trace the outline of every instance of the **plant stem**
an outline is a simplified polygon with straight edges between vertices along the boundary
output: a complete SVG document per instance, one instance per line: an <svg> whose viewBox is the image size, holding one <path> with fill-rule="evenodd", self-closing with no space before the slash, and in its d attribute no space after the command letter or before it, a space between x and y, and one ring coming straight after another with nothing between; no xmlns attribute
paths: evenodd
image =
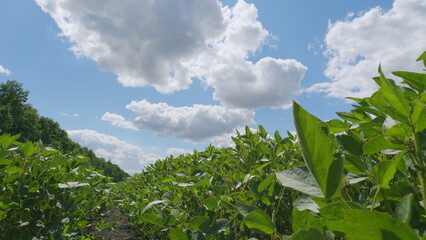
<svg viewBox="0 0 426 240"><path fill-rule="evenodd" d="M371 212L374 208L375 202L377 197L380 192L381 189L380 186L377 186L377 189L374 196L371 204L370 210Z"/></svg>

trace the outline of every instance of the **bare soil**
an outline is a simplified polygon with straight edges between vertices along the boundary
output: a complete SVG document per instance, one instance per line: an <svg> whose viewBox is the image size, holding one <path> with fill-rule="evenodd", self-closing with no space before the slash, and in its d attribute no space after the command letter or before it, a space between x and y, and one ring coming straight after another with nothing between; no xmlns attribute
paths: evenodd
<svg viewBox="0 0 426 240"><path fill-rule="evenodd" d="M128 240L139 239L137 236L137 232L128 221L121 213L117 208L113 208L107 213L103 216L96 220L90 225L92 225L89 229L89 235L93 236L97 239L110 240ZM104 224L97 224L102 223Z"/></svg>

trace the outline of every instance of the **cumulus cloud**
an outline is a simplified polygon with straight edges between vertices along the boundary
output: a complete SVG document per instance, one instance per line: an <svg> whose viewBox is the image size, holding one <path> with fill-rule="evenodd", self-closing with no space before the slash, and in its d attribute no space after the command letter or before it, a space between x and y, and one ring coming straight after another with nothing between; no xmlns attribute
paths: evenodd
<svg viewBox="0 0 426 240"><path fill-rule="evenodd" d="M11 73L11 71L7 69L0 65L0 74L10 75Z"/></svg>
<svg viewBox="0 0 426 240"><path fill-rule="evenodd" d="M271 36L258 20L258 14L255 5L239 0L234 7L224 6L219 0L152 1L128 0L124 2L99 0L36 0L37 4L55 20L61 31L61 35L69 39L73 45L71 49L77 55L93 59L103 69L115 73L122 85L135 87L151 85L164 94L188 88L194 78L203 79L210 87L214 88L214 98L227 106L247 108L269 107L286 108L290 102L290 95L298 91L300 82L307 68L295 60L264 58L256 62L248 61L249 57L261 50Z"/></svg>
<svg viewBox="0 0 426 240"><path fill-rule="evenodd" d="M111 123L114 127L115 126L122 128L134 130L138 130L131 121L126 121L124 117L120 115L112 113L106 112L101 118L101 120L107 121Z"/></svg>
<svg viewBox="0 0 426 240"><path fill-rule="evenodd" d="M379 7L374 8L357 16L352 15L347 17L344 21L339 21L330 24L325 40L326 48L325 55L328 59L325 75L332 81L313 85L309 90L319 92L325 92L332 97L345 97L349 96L360 97L368 96L378 88L370 78L378 75L377 70L380 62L387 76L392 71L401 70L416 71L422 68L420 63L414 63L415 59L426 49L426 29L424 22L426 15L426 0L394 0L392 9L386 11Z"/></svg>
<svg viewBox="0 0 426 240"><path fill-rule="evenodd" d="M234 131L237 128L254 122L254 112L246 109L229 109L221 106L203 105L194 105L190 107L176 107L170 106L166 103L151 103L146 100L140 101L133 101L125 107L134 112L137 116L132 122L125 120L123 116L107 112L101 118L117 126L131 124L131 128L151 130L156 132L157 136L164 137L174 137L184 139L191 142L200 142L208 140L212 137L217 136Z"/></svg>
<svg viewBox="0 0 426 240"><path fill-rule="evenodd" d="M110 160L124 170L130 173L134 173L142 170L145 166L158 160L160 157L151 153L147 154L139 147L128 143L113 136L103 134L93 130L84 129L82 130L67 130L68 136L74 141L81 145L93 150L97 156Z"/></svg>

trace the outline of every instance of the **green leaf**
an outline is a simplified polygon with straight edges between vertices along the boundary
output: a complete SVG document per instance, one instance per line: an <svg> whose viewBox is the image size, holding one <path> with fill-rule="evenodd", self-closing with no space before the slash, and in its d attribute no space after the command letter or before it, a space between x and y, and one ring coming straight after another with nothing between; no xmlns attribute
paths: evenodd
<svg viewBox="0 0 426 240"><path fill-rule="evenodd" d="M314 178L309 170L306 166L297 167L288 169L281 172L276 173L276 177L283 186L288 187L309 195L317 197L324 198L324 196L317 182Z"/></svg>
<svg viewBox="0 0 426 240"><path fill-rule="evenodd" d="M237 204L237 209L241 215L242 214L245 217L246 216L251 212L258 209L257 207L253 206L251 206L243 204Z"/></svg>
<svg viewBox="0 0 426 240"><path fill-rule="evenodd" d="M151 202L143 209L143 210L141 214L143 214L153 206L159 204L164 203L169 201L166 200L155 200Z"/></svg>
<svg viewBox="0 0 426 240"><path fill-rule="evenodd" d="M210 225L210 230L207 234L208 236L215 235L216 235L227 230L229 227L229 221L226 219L218 219L216 220L215 220L211 227Z"/></svg>
<svg viewBox="0 0 426 240"><path fill-rule="evenodd" d="M348 135L340 135L336 137L337 141L339 142L341 146L343 146L346 151L354 155L358 156L363 154L363 149L362 147L363 145L353 137Z"/></svg>
<svg viewBox="0 0 426 240"><path fill-rule="evenodd" d="M388 140L383 135L379 135L379 136L374 137L364 144L363 149L364 154L369 155L379 152L386 149L402 149L406 148L402 145L392 143Z"/></svg>
<svg viewBox="0 0 426 240"><path fill-rule="evenodd" d="M379 186L382 188L388 189L390 188L389 183L393 178L395 174L396 170L395 162L391 161L384 161L379 163L373 167L373 171L378 181Z"/></svg>
<svg viewBox="0 0 426 240"><path fill-rule="evenodd" d="M319 207L317 203L310 197L306 195L304 195L298 198L293 202L293 206L299 210L300 211L307 209L313 212L318 213L319 213L318 209Z"/></svg>
<svg viewBox="0 0 426 240"><path fill-rule="evenodd" d="M23 169L15 166L13 167L11 167L5 170L7 171L4 171L8 174L12 174L10 175L23 172Z"/></svg>
<svg viewBox="0 0 426 240"><path fill-rule="evenodd" d="M0 165L6 165L6 166L11 164L12 162L13 161L9 160L1 158L0 161Z"/></svg>
<svg viewBox="0 0 426 240"><path fill-rule="evenodd" d="M397 111L397 109L391 105L390 105L389 101L385 98L383 89L380 89L374 93L373 94L369 99L370 103L375 107L381 111L385 113L394 119L408 124L408 118L403 115Z"/></svg>
<svg viewBox="0 0 426 240"><path fill-rule="evenodd" d="M209 232L210 228L209 223L209 218L208 218L204 216L196 216L191 220L190 225L190 227L195 230L203 232Z"/></svg>
<svg viewBox="0 0 426 240"><path fill-rule="evenodd" d="M272 221L269 215L267 214L263 211L259 209L251 212L243 219L243 221L248 228L251 229L256 229L261 231L265 233L266 234L271 234L275 232L275 225Z"/></svg>
<svg viewBox="0 0 426 240"><path fill-rule="evenodd" d="M272 174L270 175L263 180L259 185L257 190L259 191L257 192L261 192L275 181L275 178L276 180L275 174Z"/></svg>
<svg viewBox="0 0 426 240"><path fill-rule="evenodd" d="M218 208L218 200L215 198L211 197L206 199L205 198L204 203L207 209L213 211Z"/></svg>
<svg viewBox="0 0 426 240"><path fill-rule="evenodd" d="M18 135L12 135L14 136L6 135L2 135L0 136L0 140L1 146L4 148L2 149L7 149L12 143L20 137L19 133Z"/></svg>
<svg viewBox="0 0 426 240"><path fill-rule="evenodd" d="M258 132L261 137L265 139L267 136L267 132L263 126L261 125L259 125L258 128L259 128Z"/></svg>
<svg viewBox="0 0 426 240"><path fill-rule="evenodd" d="M361 207L355 203L351 202L335 202L324 206L319 209L321 215L328 230L335 231L344 232L343 209L361 209Z"/></svg>
<svg viewBox="0 0 426 240"><path fill-rule="evenodd" d="M36 192L40 187L39 183L35 181L34 181L30 183L28 187L28 192Z"/></svg>
<svg viewBox="0 0 426 240"><path fill-rule="evenodd" d="M300 230L292 235L290 239L293 240L326 240L321 231L314 227L309 227L311 228Z"/></svg>
<svg viewBox="0 0 426 240"><path fill-rule="evenodd" d="M412 210L412 194L408 194L404 196L397 206L395 210L395 217L402 222L409 224L411 218Z"/></svg>
<svg viewBox="0 0 426 240"><path fill-rule="evenodd" d="M417 61L426 60L426 51L425 51L418 57L419 58L415 60Z"/></svg>
<svg viewBox="0 0 426 240"><path fill-rule="evenodd" d="M350 154L345 156L345 160L344 165L345 169L349 171L350 172L357 174L366 173L367 165L358 157Z"/></svg>
<svg viewBox="0 0 426 240"><path fill-rule="evenodd" d="M406 117L410 117L410 108L406 98L401 88L396 85L395 82L389 79L385 78L380 66L379 65L379 69L380 77L374 79L376 82L380 87L383 95L389 104L393 107L401 114Z"/></svg>
<svg viewBox="0 0 426 240"><path fill-rule="evenodd" d="M340 185L343 169L343 159L339 157L335 159L334 157L335 147L335 137L330 133L327 124L310 114L294 101L293 108L293 114L296 128L300 141L303 156L306 163L319 185L324 195L327 199L340 195Z"/></svg>
<svg viewBox="0 0 426 240"><path fill-rule="evenodd" d="M323 229L324 225L322 219L317 216L313 214L308 210L299 211L298 209L294 208L293 207L292 218L292 228L293 232L296 232L302 229L307 228L313 226L313 227L317 227L319 229Z"/></svg>
<svg viewBox="0 0 426 240"><path fill-rule="evenodd" d="M175 228L171 228L170 230L169 228L169 236L170 240L188 240L188 238L186 234L180 229Z"/></svg>
<svg viewBox="0 0 426 240"><path fill-rule="evenodd" d="M343 210L343 216L345 223L345 236L347 240L361 240L359 239L368 240L413 240L418 238L409 225L391 218L388 214L371 211L352 209Z"/></svg>
<svg viewBox="0 0 426 240"><path fill-rule="evenodd" d="M426 74L415 73L411 72L397 71L395 72L391 72L395 75L404 79L403 83L405 83L414 89L421 93L425 91L426 89Z"/></svg>
<svg viewBox="0 0 426 240"><path fill-rule="evenodd" d="M359 119L351 112L336 112L337 115L343 119L350 122L360 122L363 121Z"/></svg>
<svg viewBox="0 0 426 240"><path fill-rule="evenodd" d="M333 119L331 120L326 122L331 132L334 133L334 134L343 132L349 128L347 121L346 123L338 119Z"/></svg>
<svg viewBox="0 0 426 240"><path fill-rule="evenodd" d="M416 126L416 131L420 132L424 130L426 127L426 120L425 122L426 116L426 103L423 101L418 99L414 99L413 102L413 107L412 118L413 122Z"/></svg>
<svg viewBox="0 0 426 240"><path fill-rule="evenodd" d="M33 155L34 153L34 146L31 142L27 142L23 144L24 145L20 147L19 150L25 157L29 157Z"/></svg>
<svg viewBox="0 0 426 240"><path fill-rule="evenodd" d="M282 139L278 131L276 130L274 134L274 137L277 142L281 141Z"/></svg>

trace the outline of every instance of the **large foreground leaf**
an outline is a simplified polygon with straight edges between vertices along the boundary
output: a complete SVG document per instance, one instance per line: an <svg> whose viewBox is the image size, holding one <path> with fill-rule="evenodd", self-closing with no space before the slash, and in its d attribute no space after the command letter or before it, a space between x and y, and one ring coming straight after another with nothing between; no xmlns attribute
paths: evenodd
<svg viewBox="0 0 426 240"><path fill-rule="evenodd" d="M335 137L330 132L326 123L322 122L321 120L310 114L294 101L293 106L293 114L296 128L300 141L303 156L306 163L319 185L325 198L331 198L340 194L340 184L343 168L343 160L340 158L334 158L335 146Z"/></svg>
<svg viewBox="0 0 426 240"><path fill-rule="evenodd" d="M409 225L392 218L386 213L372 212L367 211L363 210L350 209L346 210L343 210L344 214L345 228L345 236L347 240L357 240L361 239L366 240L413 240L418 239L416 235Z"/></svg>

